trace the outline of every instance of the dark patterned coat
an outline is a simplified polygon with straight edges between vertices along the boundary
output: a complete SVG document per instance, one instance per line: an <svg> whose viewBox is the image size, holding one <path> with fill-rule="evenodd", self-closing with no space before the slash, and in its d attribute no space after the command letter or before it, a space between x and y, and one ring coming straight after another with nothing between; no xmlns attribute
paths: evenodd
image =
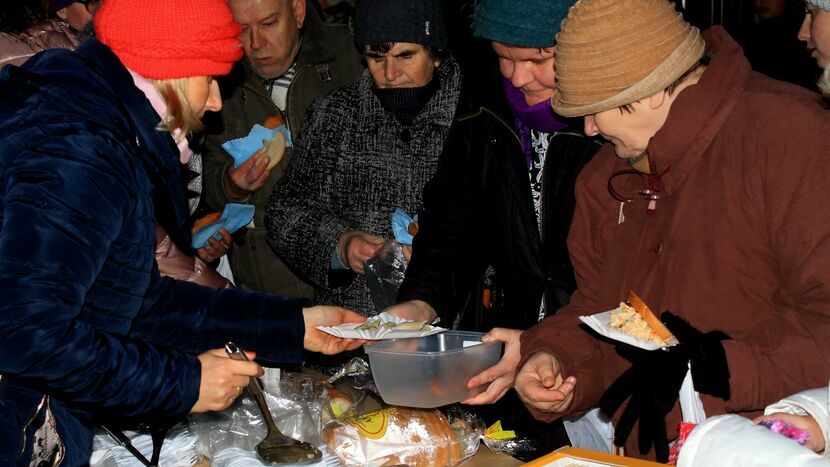
<svg viewBox="0 0 830 467"><path fill-rule="evenodd" d="M440 88L415 119L411 127L405 127L386 111L372 91L372 79L367 70L360 81L316 100L297 141L295 156L270 198L266 218L269 243L286 263L315 286L314 303L342 305L368 315L376 315L364 276L345 271L331 271L330 262L341 233L351 230L360 230L386 238L392 238L391 215L397 207L414 216L422 207L422 189L433 174L456 111L461 82L460 71L454 59L448 58L435 70L435 79L440 79Z"/></svg>

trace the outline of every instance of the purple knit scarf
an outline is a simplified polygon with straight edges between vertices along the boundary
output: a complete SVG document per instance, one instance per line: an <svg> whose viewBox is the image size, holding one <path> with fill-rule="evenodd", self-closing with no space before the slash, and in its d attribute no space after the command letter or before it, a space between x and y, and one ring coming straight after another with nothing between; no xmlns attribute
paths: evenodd
<svg viewBox="0 0 830 467"><path fill-rule="evenodd" d="M550 133L564 129L567 125L557 120L551 108L550 98L534 105L528 105L522 92L514 87L509 80L504 79L503 84L508 102L514 114L521 145L529 169L532 163L532 145L530 129L545 133Z"/></svg>

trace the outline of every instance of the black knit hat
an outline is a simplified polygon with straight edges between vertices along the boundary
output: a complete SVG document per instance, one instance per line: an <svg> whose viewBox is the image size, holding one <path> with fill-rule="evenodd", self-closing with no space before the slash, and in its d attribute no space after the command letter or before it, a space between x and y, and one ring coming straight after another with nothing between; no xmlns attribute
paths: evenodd
<svg viewBox="0 0 830 467"><path fill-rule="evenodd" d="M357 45L361 48L368 44L378 44L404 42L420 44L439 50L445 48L447 44L447 30L441 0L358 0L355 16L355 33Z"/></svg>

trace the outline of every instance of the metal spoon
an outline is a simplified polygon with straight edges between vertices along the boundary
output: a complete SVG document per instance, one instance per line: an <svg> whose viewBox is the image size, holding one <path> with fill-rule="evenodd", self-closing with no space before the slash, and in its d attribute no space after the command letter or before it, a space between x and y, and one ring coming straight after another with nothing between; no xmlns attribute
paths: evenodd
<svg viewBox="0 0 830 467"><path fill-rule="evenodd" d="M314 445L288 437L281 433L274 423L266 401L260 378L252 377L248 389L256 400L267 426L268 430L266 437L256 446L257 453L265 462L272 463L308 464L317 462L322 458L322 454ZM248 361L246 354L233 343L228 341L224 348L231 359Z"/></svg>

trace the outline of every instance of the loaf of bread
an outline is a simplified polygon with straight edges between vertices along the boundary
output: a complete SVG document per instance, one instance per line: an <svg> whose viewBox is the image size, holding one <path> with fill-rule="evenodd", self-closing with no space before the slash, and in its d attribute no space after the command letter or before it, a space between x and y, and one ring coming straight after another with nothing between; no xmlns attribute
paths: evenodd
<svg viewBox="0 0 830 467"><path fill-rule="evenodd" d="M479 436L467 422L460 419L452 423L438 410L400 407L390 407L367 415L349 417L328 423L321 432L326 443L345 465L371 465L388 466L405 465L414 467L443 466L457 466L475 453L479 443ZM340 399L342 395L334 394L334 400Z"/></svg>

